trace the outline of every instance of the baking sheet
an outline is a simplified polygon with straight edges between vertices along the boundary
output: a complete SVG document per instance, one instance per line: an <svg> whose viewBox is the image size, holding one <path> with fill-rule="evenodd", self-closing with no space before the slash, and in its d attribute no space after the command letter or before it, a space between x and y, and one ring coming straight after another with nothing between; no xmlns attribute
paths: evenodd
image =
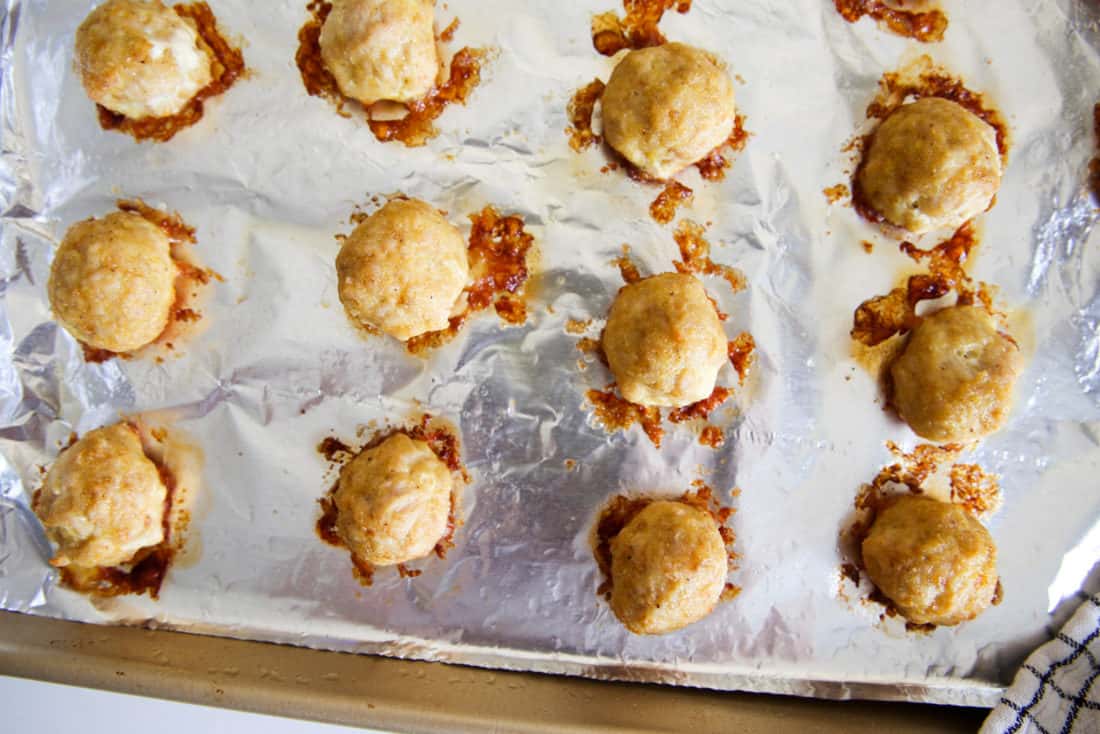
<svg viewBox="0 0 1100 734"><path fill-rule="evenodd" d="M945 42L924 47L839 18L830 2L698 1L687 15L670 13L661 24L666 36L714 50L740 78L738 102L752 136L722 184L704 184L688 174L696 201L680 215L711 224L712 258L743 270L750 287L735 295L716 277L706 284L729 317L727 333L751 330L758 346L757 368L730 412L716 414L728 441L719 452L698 444L691 431L670 431L658 452L639 431L609 436L590 419L583 392L609 378L596 365L581 373L567 319L601 319L621 281L613 260L626 242L645 273L669 270L678 255L671 231L647 217L655 190L598 170L606 162L596 150L579 157L567 147L565 106L573 91L612 67L590 47L589 18L614 4L453 0L436 11L441 28L455 15L463 21L453 43L496 49L469 106L450 108L437 123L443 134L420 149L378 143L363 123L304 93L293 58L305 3L211 2L225 30L242 39L251 77L208 105L204 121L161 146L102 131L71 67L72 34L91 4L58 0L8 0L3 22L0 278L0 608L86 621L143 624L344 650L551 672L836 697L854 695L980 705L992 703L1026 653L1045 637L1054 612L1082 587L1100 554L1096 388L1100 387L1100 264L1090 237L1096 216L1083 184L1092 150L1091 111L1100 93L1096 6L1076 0L952 2ZM972 623L924 636L878 624L878 610L839 596L837 537L859 486L890 458L884 440L914 446L915 436L882 412L873 380L852 361L847 333L857 304L890 288L906 260L883 244L869 257L858 243L874 233L846 207L829 205L821 189L847 179L843 146L861 122L880 75L924 52L991 96L1013 127L1010 161L996 207L981 219L982 240L971 274L999 286L1002 302L1030 313L1035 343L1010 424L970 457L1001 477L1005 505L989 524L998 543L1005 601ZM97 603L59 588L45 562L50 552L26 501L64 438L117 418L120 413L152 413L188 433L205 451L207 509L191 522L198 560L172 568L158 601L133 596ZM423 361L387 339L364 339L347 324L336 294L333 260L353 206L394 190L433 202L459 223L486 204L524 217L540 248L538 294L527 326L504 329L492 315L470 322L460 338ZM71 222L108 211L119 196L137 196L178 211L198 230L197 258L224 276L204 310L205 331L172 360L84 364L78 346L49 319L44 286L53 249ZM416 579L380 573L366 590L353 580L345 552L323 545L312 531L327 468L315 445L330 433L348 436L367 422L399 422L423 409L458 423L473 484L463 494L464 522L446 561L427 561ZM629 636L601 601L587 536L597 508L619 491L683 492L700 473L734 507L741 594L695 626L660 639Z"/></svg>

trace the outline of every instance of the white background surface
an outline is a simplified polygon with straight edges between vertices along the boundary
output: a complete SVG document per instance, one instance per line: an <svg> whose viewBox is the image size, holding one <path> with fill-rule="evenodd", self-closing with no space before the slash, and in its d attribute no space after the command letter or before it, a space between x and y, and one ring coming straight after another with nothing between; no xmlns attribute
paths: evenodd
<svg viewBox="0 0 1100 734"><path fill-rule="evenodd" d="M155 731L159 734L218 734L222 732L237 734L351 734L383 734L374 730L363 730L220 709L0 676L0 712L4 730L12 732L58 732L79 731L83 734L117 734L121 731Z"/></svg>

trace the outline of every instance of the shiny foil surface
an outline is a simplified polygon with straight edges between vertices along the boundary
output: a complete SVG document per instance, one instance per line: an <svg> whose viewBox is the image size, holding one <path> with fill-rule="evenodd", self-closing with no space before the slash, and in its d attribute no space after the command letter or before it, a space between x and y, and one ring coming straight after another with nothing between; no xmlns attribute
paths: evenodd
<svg viewBox="0 0 1100 734"><path fill-rule="evenodd" d="M726 431L726 445L709 449L688 426L669 426L659 451L638 429L610 435L594 421L584 393L612 381L597 360L584 369L567 321L593 319L593 338L622 279L613 261L626 243L644 275L670 270L679 256L672 231L649 218L648 206L659 191L611 170L597 148L578 155L568 147L566 106L574 91L614 66L592 49L591 16L622 8L613 1L453 0L436 8L438 27L461 19L450 51L468 45L492 50L468 106L451 106L436 123L442 133L422 148L377 142L360 116L340 117L329 102L306 95L294 59L305 0L210 0L224 31L241 42L250 76L207 105L204 120L161 145L101 130L73 67L74 30L93 4L84 0L7 0L0 26L2 49L0 195L0 608L103 624L135 624L340 650L607 678L829 697L867 697L988 705L1086 587L1100 552L1100 257L1092 228L1098 216L1085 184L1094 147L1091 111L1100 97L1100 8L1084 0L944 0L950 23L944 43L925 45L890 35L869 20L847 24L828 0L697 0L688 14L666 13L664 35L714 51L728 63L750 138L723 182L702 182L693 169L681 177L696 193L678 216L706 224L714 261L743 270L749 287L735 294L720 277L704 279L728 319L727 335L752 332L758 353L750 379L711 420ZM892 288L913 263L841 202L830 205L822 189L849 180L853 156L841 150L860 128L880 77L924 53L988 95L1012 127L1009 163L995 207L977 221L982 241L969 268L976 279L998 285L998 305L1022 315L1025 363L1010 424L964 458L1000 476L1005 505L987 522L999 547L1004 600L972 623L913 634L855 595L841 593L839 538L859 488L891 459L886 440L911 450L917 437L884 410L876 381L852 358L852 313L863 300ZM203 501L188 531L193 551L171 568L160 595L94 600L60 588L29 499L68 436L137 413L185 432L204 452ZM428 200L468 232L468 216L488 204L523 217L538 249L528 324L508 328L490 311L469 322L456 340L421 359L388 338L363 336L349 325L337 296L334 258L354 207L394 191ZM200 332L168 358L85 363L79 345L51 319L45 288L53 251L72 222L108 212L124 196L176 210L197 230L196 259L225 278L211 285ZM418 561L415 579L380 570L370 588L357 584L346 552L323 544L313 529L333 472L315 447L328 434L353 440L358 426L398 425L425 411L459 425L471 484L461 491L456 545L445 560ZM702 478L734 509L739 595L699 623L661 638L629 635L600 598L589 534L598 509L619 492L679 495ZM727 365L719 383L737 384Z"/></svg>

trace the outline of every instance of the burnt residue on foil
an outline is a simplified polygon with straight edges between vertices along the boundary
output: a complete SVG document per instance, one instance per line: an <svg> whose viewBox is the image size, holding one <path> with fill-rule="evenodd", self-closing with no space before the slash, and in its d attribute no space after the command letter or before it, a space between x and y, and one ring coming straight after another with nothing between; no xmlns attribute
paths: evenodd
<svg viewBox="0 0 1100 734"><path fill-rule="evenodd" d="M948 26L948 17L934 0L834 0L837 12L848 22L855 23L865 16L874 19L879 26L896 35L910 38L925 43L941 42Z"/></svg>
<svg viewBox="0 0 1100 734"><path fill-rule="evenodd" d="M332 73L324 66L320 44L321 30L332 8L332 3L321 0L311 0L307 6L309 17L298 33L298 47L295 59L304 86L309 95L324 98L332 103L340 116L351 117L348 107L363 111L373 135L381 142L397 141L409 147L418 147L440 134L434 123L452 103L464 105L481 80L481 69L487 57L486 50L464 47L456 52L441 72L441 78L424 97L405 103L379 102L366 106L342 93ZM450 43L459 24L456 17L436 38L441 43Z"/></svg>

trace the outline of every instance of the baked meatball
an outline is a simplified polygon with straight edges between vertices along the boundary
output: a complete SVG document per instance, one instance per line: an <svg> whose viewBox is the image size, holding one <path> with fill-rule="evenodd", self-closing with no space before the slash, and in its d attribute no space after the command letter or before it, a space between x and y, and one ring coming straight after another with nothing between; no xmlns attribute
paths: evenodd
<svg viewBox="0 0 1100 734"><path fill-rule="evenodd" d="M718 373L727 358L727 341L716 311L700 281L691 275L667 272L622 287L613 302L602 338L605 355L623 397L628 401L649 406L684 406L708 397L714 389Z"/></svg>
<svg viewBox="0 0 1100 734"><path fill-rule="evenodd" d="M631 51L623 57L610 76L601 100L603 133L608 143L627 160L647 174L658 179L667 178L704 157L728 138L734 125L736 112L733 86L725 68L715 56L705 51L679 43L668 44Z"/></svg>
<svg viewBox="0 0 1100 734"><path fill-rule="evenodd" d="M961 506L920 496L903 495L880 512L862 546L863 561L871 580L908 621L919 624L954 625L976 617L992 603L997 591L996 548L988 530Z"/></svg>
<svg viewBox="0 0 1100 734"><path fill-rule="evenodd" d="M864 202L891 224L917 234L942 228L955 228L988 208L1000 185L1002 166L994 128L955 102L939 98L924 98L899 108L887 117L875 132L857 175L857 185Z"/></svg>
<svg viewBox="0 0 1100 734"><path fill-rule="evenodd" d="M53 260L47 289L51 306L58 321L76 338L88 346L120 353L134 350L153 342L166 329L175 297L175 280L179 272L171 256L169 238L163 230L134 212L114 212L100 219L90 219L75 224L68 230Z"/></svg>
<svg viewBox="0 0 1100 734"><path fill-rule="evenodd" d="M728 569L728 558L717 523L707 512L676 501L656 501L647 506L633 518L610 543L612 588L610 605L617 618L631 631L637 634L663 634L677 630L701 619L713 610L724 588Z"/></svg>
<svg viewBox="0 0 1100 734"><path fill-rule="evenodd" d="M359 325L377 328L401 340L446 328L451 314L466 284L469 274L466 245L460 232L435 209L423 201L398 199L389 202L358 226L346 239L336 259L339 296L350 319Z"/></svg>
<svg viewBox="0 0 1100 734"><path fill-rule="evenodd" d="M211 59L194 28L178 14L158 0L108 0L90 13L78 28L76 35L76 61L86 92L93 101L114 112L133 119L170 116L180 111L192 97L212 81Z"/></svg>
<svg viewBox="0 0 1100 734"><path fill-rule="evenodd" d="M398 432L377 446L362 452L342 470L334 499L337 510L336 531L350 551L360 559L374 565L389 565L405 562L427 556L446 532L451 505L453 478L449 469L432 451L428 444Z"/></svg>
<svg viewBox="0 0 1100 734"><path fill-rule="evenodd" d="M1013 390L1020 366L1019 347L1007 336L999 332L993 319L983 308L972 306L955 306L930 314L914 329L902 353L891 366L894 405L900 415L918 435L934 442L951 442L975 440L999 429L1004 423L1011 406Z"/></svg>
<svg viewBox="0 0 1100 734"><path fill-rule="evenodd" d="M321 30L320 47L323 62L334 77L343 95L368 105L381 100L404 102L423 97L434 87L440 64L434 36L432 0L335 0Z"/></svg>
<svg viewBox="0 0 1100 734"><path fill-rule="evenodd" d="M33 508L57 550L50 563L55 566L95 567L120 565L129 562L139 550L159 544L165 538L163 525L167 490L154 463L145 455L136 429L127 424L117 424L91 431L61 454L49 470L43 487L34 498Z"/></svg>

